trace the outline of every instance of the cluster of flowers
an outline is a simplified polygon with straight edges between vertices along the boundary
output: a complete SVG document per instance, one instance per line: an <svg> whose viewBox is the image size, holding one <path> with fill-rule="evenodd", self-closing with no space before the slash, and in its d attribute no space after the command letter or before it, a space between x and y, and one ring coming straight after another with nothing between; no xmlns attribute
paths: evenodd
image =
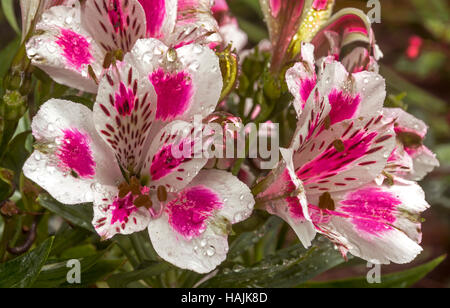
<svg viewBox="0 0 450 308"><path fill-rule="evenodd" d="M208 120L216 109L224 84L218 56L214 51L232 42L238 52L246 45L246 37L230 14L225 0L85 0L45 1L34 33L27 42L27 54L34 65L42 69L57 82L96 95L93 111L81 104L53 99L43 105L33 120L32 127L36 149L24 166L24 174L64 204L94 203L93 225L102 238L108 239L117 234L129 234L147 229L158 256L182 268L208 274L227 258L229 227L250 217L255 206L281 217L289 223L305 246L309 246L318 231L336 244L344 256L347 252L375 263L409 263L421 250L420 213L428 207L422 190L414 181L421 179L438 164L434 156L422 143L427 130L426 125L400 109L382 108L386 94L384 79L378 74L377 59L382 55L374 42L367 17L357 10L345 10L331 16L334 0L297 1L261 0L272 42L260 44L272 53L272 72L284 75L299 119L290 148L281 150L283 159L266 177L259 179L252 193L249 186L227 171L207 168L208 158L174 157L172 149L185 147L195 142L208 142ZM22 7L24 18L38 10L33 1L23 1ZM359 47L344 54L344 47L356 40L364 40L369 48ZM192 123L194 115L201 115L205 120L200 132Z"/></svg>

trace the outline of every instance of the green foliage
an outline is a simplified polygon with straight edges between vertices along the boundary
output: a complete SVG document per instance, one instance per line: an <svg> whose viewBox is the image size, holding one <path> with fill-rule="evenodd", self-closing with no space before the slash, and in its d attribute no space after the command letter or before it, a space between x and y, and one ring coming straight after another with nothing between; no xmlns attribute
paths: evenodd
<svg viewBox="0 0 450 308"><path fill-rule="evenodd" d="M20 34L20 31L19 26L16 19L14 8L14 0L1 0L2 9L9 24L14 30L17 34Z"/></svg>
<svg viewBox="0 0 450 308"><path fill-rule="evenodd" d="M54 213L67 220L71 223L75 225L83 228L90 231L95 232L91 222L92 222L93 213L92 206L87 204L83 205L74 205L76 206L63 205L47 194L43 194L39 196L39 203L45 208Z"/></svg>
<svg viewBox="0 0 450 308"><path fill-rule="evenodd" d="M274 255L269 255L259 262L251 266L245 267L238 263L229 266L222 269L217 275L203 283L200 287L226 287L230 288L237 287L293 287L307 281L321 273L342 263L344 260L340 254L334 249L332 245L327 239L319 238L310 249L305 250L301 244L296 245L277 251Z"/></svg>
<svg viewBox="0 0 450 308"><path fill-rule="evenodd" d="M33 285L40 273L49 255L54 238L50 237L38 247L31 251L17 258L2 264L0 264L0 288L25 288Z"/></svg>
<svg viewBox="0 0 450 308"><path fill-rule="evenodd" d="M298 287L305 288L406 288L413 285L424 277L444 261L445 257L444 255L425 264L400 272L384 275L380 278L381 282L372 284L368 283L366 277L357 277L344 280L321 282L312 282L301 285Z"/></svg>

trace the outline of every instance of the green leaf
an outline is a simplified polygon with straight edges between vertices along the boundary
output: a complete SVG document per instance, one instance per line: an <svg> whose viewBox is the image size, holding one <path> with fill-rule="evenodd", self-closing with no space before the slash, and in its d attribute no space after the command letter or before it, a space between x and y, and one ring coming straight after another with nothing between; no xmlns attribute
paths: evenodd
<svg viewBox="0 0 450 308"><path fill-rule="evenodd" d="M94 285L98 282L102 281L118 269L124 262L123 260L100 260L88 270L82 273L81 284L71 284L65 283L59 286L62 287L81 288L85 288Z"/></svg>
<svg viewBox="0 0 450 308"><path fill-rule="evenodd" d="M147 263L151 265L144 268L129 272L124 273L116 274L110 277L107 282L111 288L124 288L129 284L136 281L141 280L155 276L157 276L169 270L171 267L168 263L162 262L152 262Z"/></svg>
<svg viewBox="0 0 450 308"><path fill-rule="evenodd" d="M12 27L17 34L20 34L20 28L19 28L15 14L14 8L14 4L13 0L2 0L2 8L6 18L11 27Z"/></svg>
<svg viewBox="0 0 450 308"><path fill-rule="evenodd" d="M38 199L39 203L44 207L50 211L60 216L75 225L83 228L90 231L95 232L95 230L92 225L93 213L92 205L88 204L72 205L65 205L60 203L47 194L41 194Z"/></svg>
<svg viewBox="0 0 450 308"><path fill-rule="evenodd" d="M232 287L272 287L276 288L281 287L292 287L305 282L321 273L338 265L344 262L343 258L334 248L331 242L323 238L319 238L309 250L305 250L302 245L295 245L285 249L279 250L275 255L267 257L255 265L247 268L237 264L230 268L225 268L215 276L203 283L200 287L217 287L221 288Z"/></svg>
<svg viewBox="0 0 450 308"><path fill-rule="evenodd" d="M244 232L234 239L230 246L230 249L228 255L228 259L232 259L239 256L249 249L255 245L263 238L266 233L276 227L277 223L280 220L276 217L272 216L262 225L253 231L248 232ZM253 215L248 221L244 222L244 224L254 223L258 224L260 219L257 215Z"/></svg>
<svg viewBox="0 0 450 308"><path fill-rule="evenodd" d="M2 59L0 62L0 79L3 79L5 75L10 67L14 57L16 54L20 46L20 40L21 39L17 38L11 42L1 51L0 52L0 59Z"/></svg>
<svg viewBox="0 0 450 308"><path fill-rule="evenodd" d="M3 168L0 167L0 201L4 201L12 195L14 191L14 187L13 182L14 174L11 170Z"/></svg>
<svg viewBox="0 0 450 308"><path fill-rule="evenodd" d="M82 228L72 228L65 224L60 229L55 236L55 240L50 254L52 256L59 256L66 250L72 247L78 246L80 244L85 241L88 237L92 235L92 233Z"/></svg>
<svg viewBox="0 0 450 308"><path fill-rule="evenodd" d="M402 77L393 70L385 65L380 65L380 74L386 78L386 82L388 90L388 92L399 93L406 92L408 95L403 99L406 103L429 111L438 114L447 112L447 103L443 100L424 90L419 87L412 84L408 81Z"/></svg>
<svg viewBox="0 0 450 308"><path fill-rule="evenodd" d="M67 273L71 269L67 267L67 259L62 261L52 262L46 264L42 269L42 270L33 286L35 288L48 288L57 287L67 282ZM81 277L81 282L84 283L84 279L83 274L96 264L105 254L109 249L108 247L107 249L98 253L94 255L83 258L78 259L80 263Z"/></svg>
<svg viewBox="0 0 450 308"><path fill-rule="evenodd" d="M21 288L30 287L34 282L38 276L49 255L54 238L50 237L38 247L31 251L25 254L3 264L0 264L0 288Z"/></svg>
<svg viewBox="0 0 450 308"><path fill-rule="evenodd" d="M369 284L366 277L360 277L343 280L323 282L312 282L304 284L298 287L305 288L406 288L412 286L423 278L440 264L444 260L446 256L441 256L427 263L405 271L384 275L381 278L381 283L377 283Z"/></svg>
<svg viewBox="0 0 450 308"><path fill-rule="evenodd" d="M0 165L14 171L15 173L14 181L17 186L19 186L19 183L21 171L26 160L29 157L30 153L26 150L25 146L27 139L30 135L31 131L26 131L16 136L9 144L5 153L4 157L3 157Z"/></svg>

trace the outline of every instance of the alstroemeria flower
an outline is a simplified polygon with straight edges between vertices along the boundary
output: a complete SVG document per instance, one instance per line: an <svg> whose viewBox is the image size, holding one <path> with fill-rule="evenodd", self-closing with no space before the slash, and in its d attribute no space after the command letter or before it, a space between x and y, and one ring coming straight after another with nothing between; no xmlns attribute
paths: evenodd
<svg viewBox="0 0 450 308"><path fill-rule="evenodd" d="M309 99L315 100L317 104L326 99L330 105L331 109L328 115L329 124L331 125L346 119L350 119L359 116L369 116L382 109L386 93L384 80L378 73L366 71L355 73L349 73L341 63L336 61L331 57L326 58L318 65L315 61L314 45L305 43L302 45L301 58L301 62L296 63L286 74L286 80L291 92L295 96L294 106L299 116L302 114L306 103ZM315 67L319 66L318 70Z"/></svg>
<svg viewBox="0 0 450 308"><path fill-rule="evenodd" d="M260 202L268 202L267 210L281 217L291 225L305 246L309 246L316 233L322 233L333 241L344 255L348 252L374 263L405 263L414 259L421 250L418 215L428 207L422 190L416 183L393 177L393 186L378 185L374 181L383 171L395 146L394 118L383 114L383 104L386 93L383 78L374 72L347 73L344 67L339 62L326 62L318 75L313 61L313 46L303 45L302 61L287 72L288 85L295 98L294 104L299 115L298 126L290 149L282 151L283 159L265 180L269 188L258 196Z"/></svg>
<svg viewBox="0 0 450 308"><path fill-rule="evenodd" d="M106 73L99 86L99 91L93 111L82 105L67 101L51 100L43 105L34 119L32 126L36 142L36 150L24 165L24 174L47 190L57 200L66 204L93 202L94 208L93 225L100 236L106 239L118 234L128 234L148 229L154 248L162 258L180 267L203 273L211 271L225 259L228 248L227 238L229 226L248 218L252 212L254 201L249 188L235 177L224 171L202 170L209 157L198 156L196 144L203 144L209 136L208 126L190 122L194 115L205 117L215 108L220 96L222 81L218 57L208 47L195 44L186 45L175 50L154 39L138 40L132 51ZM174 155L181 151L183 155Z"/></svg>
<svg viewBox="0 0 450 308"><path fill-rule="evenodd" d="M44 12L40 21L37 25L35 34L27 44L27 53L33 64L39 67L49 74L55 81L85 91L95 93L97 89L97 82L114 59L121 60L121 56L131 50L138 39L147 38L156 38L162 41L168 46L175 47L197 42L202 42L217 32L217 24L213 17L209 7L204 7L191 1L163 0L88 0L81 4L77 2L70 6L60 6L52 7ZM186 19L184 11L180 12L181 7L189 11L191 18ZM220 36L216 35L213 39L220 40ZM180 32L181 27L188 32Z"/></svg>
<svg viewBox="0 0 450 308"><path fill-rule="evenodd" d="M296 0L260 0L269 31L273 52L271 68L272 72L278 72L289 62L296 60L301 51L301 44L311 42L316 48L316 59L332 55L337 60L341 60L349 72L367 70L369 65L374 66L373 61L378 60L381 55L379 49L376 45L369 18L361 10L349 8L343 9L332 15L335 0L316 0L312 1ZM367 48L358 48L347 55L342 55L341 50L346 46L355 42L367 44Z"/></svg>
<svg viewBox="0 0 450 308"><path fill-rule="evenodd" d="M430 172L435 168L439 166L439 162L433 152L422 143L427 133L428 128L426 124L412 115L399 108L385 108L384 113L386 117L391 118L395 121L394 128L397 139L397 145L388 160L388 164L385 170L389 173L413 181L420 181Z"/></svg>
<svg viewBox="0 0 450 308"><path fill-rule="evenodd" d="M212 9L214 16L218 22L219 27L219 31L222 36L224 40L224 44L232 44L233 48L235 48L238 53L244 49L248 42L248 37L246 33L240 29L237 19L230 14L229 8L226 0L216 0L214 5Z"/></svg>

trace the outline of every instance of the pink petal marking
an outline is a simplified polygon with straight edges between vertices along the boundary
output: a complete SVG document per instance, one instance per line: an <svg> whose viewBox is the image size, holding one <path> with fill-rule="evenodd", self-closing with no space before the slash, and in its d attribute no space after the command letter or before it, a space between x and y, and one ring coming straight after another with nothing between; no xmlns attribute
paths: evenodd
<svg viewBox="0 0 450 308"><path fill-rule="evenodd" d="M157 154L153 156L152 161L150 168L150 172L152 180L154 181L158 180L175 171L177 167L186 162L191 160L193 158L187 157L174 158L173 153L173 147L177 145L170 144L164 146ZM185 146L191 146L191 150L194 147L189 138L178 145L179 149L182 153Z"/></svg>
<svg viewBox="0 0 450 308"><path fill-rule="evenodd" d="M145 12L147 23L147 36L155 38L159 38L162 36L161 31L164 22L167 15L165 4L165 0L139 0L139 2L142 6Z"/></svg>
<svg viewBox="0 0 450 308"><path fill-rule="evenodd" d="M135 104L135 96L133 92L133 89L127 88L123 82L121 82L119 87L119 91L115 94L115 103L114 105L118 113L122 116L128 116L132 114Z"/></svg>
<svg viewBox="0 0 450 308"><path fill-rule="evenodd" d="M330 104L332 108L329 115L331 120L330 124L334 124L340 122L344 120L353 118L355 115L361 102L361 97L358 93L355 97L336 89L333 89L329 96L328 96Z"/></svg>
<svg viewBox="0 0 450 308"><path fill-rule="evenodd" d="M171 120L184 113L189 107L193 93L193 88L191 76L187 72L167 73L162 69L160 68L151 74L149 78L154 87L158 97L156 119L166 121Z"/></svg>
<svg viewBox="0 0 450 308"><path fill-rule="evenodd" d="M347 169L352 163L368 154L372 150L368 151L373 141L378 134L377 132L366 133L365 131L358 131L347 139L343 140L344 150L340 152L334 147L332 142L327 146L321 154L299 168L296 172L299 178L306 184L316 183L318 181L327 179Z"/></svg>
<svg viewBox="0 0 450 308"><path fill-rule="evenodd" d="M77 175L82 178L92 178L95 174L95 169L96 165L92 153L90 146L90 140L88 135L84 134L75 128L70 129L63 130L64 136L62 142L58 149L57 154L60 161L59 164L60 168L76 172Z"/></svg>
<svg viewBox="0 0 450 308"><path fill-rule="evenodd" d="M111 225L115 224L116 222L123 223L127 223L128 221L128 217L133 213L137 211L139 209L133 204L134 198L130 191L128 195L123 198L116 197L113 202L110 206L109 208L112 212Z"/></svg>
<svg viewBox="0 0 450 308"><path fill-rule="evenodd" d="M180 234L185 238L189 240L200 235L200 234L206 230L208 218L212 216L216 210L222 208L223 204L219 197L216 193L205 187L201 186L197 186L188 189L179 194L178 198L168 203L166 209L169 216L169 222L176 232Z"/></svg>
<svg viewBox="0 0 450 308"><path fill-rule="evenodd" d="M287 204L289 211L290 216L298 220L305 220L305 216L304 215L302 206L300 202L299 198L295 197L288 197L284 199L287 203Z"/></svg>
<svg viewBox="0 0 450 308"><path fill-rule="evenodd" d="M278 15L280 11L281 7L281 0L270 0L270 4L271 12L272 16L276 18Z"/></svg>
<svg viewBox="0 0 450 308"><path fill-rule="evenodd" d="M214 4L211 9L214 15L215 14L222 12L228 12L229 10L228 4L227 4L226 0L216 0Z"/></svg>
<svg viewBox="0 0 450 308"><path fill-rule="evenodd" d="M328 40L325 34L330 31L339 33L343 37L344 37L351 33L358 32L366 36L370 36L367 27L364 21L359 16L352 14L346 14L341 17L326 27L320 30L320 31L313 39L311 43L316 47L316 54L319 49L323 49L323 46L326 45Z"/></svg>
<svg viewBox="0 0 450 308"><path fill-rule="evenodd" d="M396 220L396 216L394 214L396 210L396 206L400 205L401 201L395 196L377 187L369 187L348 194L345 200L340 202L343 206L339 207L338 211L349 215L357 230L373 235L379 235L394 228L392 226Z"/></svg>
<svg viewBox="0 0 450 308"><path fill-rule="evenodd" d="M318 10L322 10L326 9L327 5L329 1L330 0L314 0L313 4L312 5L313 9Z"/></svg>
<svg viewBox="0 0 450 308"><path fill-rule="evenodd" d="M78 71L81 71L85 65L88 65L92 62L93 58L90 51L90 44L85 37L71 30L67 29L61 29L61 34L55 42L62 48L63 52L63 56L65 57L68 64Z"/></svg>
<svg viewBox="0 0 450 308"><path fill-rule="evenodd" d="M309 79L299 80L300 95L303 103L303 108L304 106L304 104L308 99L313 90L317 83L316 78L313 78Z"/></svg>

